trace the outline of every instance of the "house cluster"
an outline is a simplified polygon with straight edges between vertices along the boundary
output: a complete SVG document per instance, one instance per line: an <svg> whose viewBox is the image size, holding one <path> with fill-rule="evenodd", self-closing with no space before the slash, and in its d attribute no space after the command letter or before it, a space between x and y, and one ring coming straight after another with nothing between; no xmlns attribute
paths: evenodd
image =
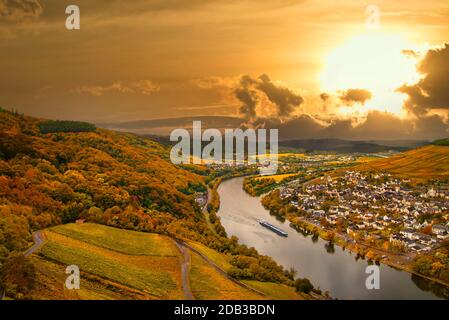
<svg viewBox="0 0 449 320"><path fill-rule="evenodd" d="M376 239L388 240L394 245L417 252L424 252L429 251L440 241L449 237L449 190L442 187L436 188L413 187L405 180L394 178L390 174L378 173L365 174L353 171L347 171L343 177L334 178L329 176L323 177L321 182L307 185L297 186L291 184L280 189L281 198L289 200L291 205L297 208L308 221L317 225L332 227L338 226L350 236L358 234Z"/></svg>

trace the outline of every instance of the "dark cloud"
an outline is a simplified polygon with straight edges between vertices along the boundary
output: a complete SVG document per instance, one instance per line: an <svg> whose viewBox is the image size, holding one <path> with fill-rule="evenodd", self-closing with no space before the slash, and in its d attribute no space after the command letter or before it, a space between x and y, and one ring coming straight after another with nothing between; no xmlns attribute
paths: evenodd
<svg viewBox="0 0 449 320"><path fill-rule="evenodd" d="M326 93L322 93L321 92L320 97L322 101L327 101L330 97L330 95Z"/></svg>
<svg viewBox="0 0 449 320"><path fill-rule="evenodd" d="M421 116L425 115L429 111L433 109L444 109L449 110L449 44L445 44L442 48L431 50L429 50L418 66L418 70L424 77L415 85L410 86L406 84L398 89L399 92L405 93L410 97L406 103L406 107L416 115Z"/></svg>
<svg viewBox="0 0 449 320"><path fill-rule="evenodd" d="M3 20L16 22L39 17L43 13L43 8L41 4L38 0L0 0L0 18Z"/></svg>
<svg viewBox="0 0 449 320"><path fill-rule="evenodd" d="M419 118L414 120L408 119L402 119L390 113L375 111L371 111L361 123L355 124L349 119L335 119L328 123L319 122L313 117L306 115L294 118L284 123L266 122L265 124L267 128L278 128L281 140L298 139L323 138L334 138L356 140L409 140L413 139L426 140L432 140L449 136L448 125L442 118L436 115Z"/></svg>
<svg viewBox="0 0 449 320"><path fill-rule="evenodd" d="M309 115L304 114L297 117L292 118L284 123L277 122L273 120L266 122L265 128L270 129L279 129L279 135L280 139L284 140L295 139L305 139L314 138L320 135L322 131L325 127Z"/></svg>
<svg viewBox="0 0 449 320"><path fill-rule="evenodd" d="M289 118L296 109L298 107L303 103L303 98L285 85L273 82L265 73L256 79L248 75L242 76L238 85L234 92L241 105L239 109L240 113L247 119L253 121L259 117L258 112L258 106L265 107L260 105L263 101L267 101L271 104L270 108L274 109L275 117L280 120Z"/></svg>
<svg viewBox="0 0 449 320"><path fill-rule="evenodd" d="M364 105L366 101L371 99L373 94L369 91L364 89L349 89L347 90L342 92L340 96L339 97L341 101L348 104L348 105L352 105L358 103L362 105Z"/></svg>
<svg viewBox="0 0 449 320"><path fill-rule="evenodd" d="M427 116L421 117L414 122L414 128L413 133L421 139L431 140L439 138L445 138L449 137L449 126L440 116L436 115Z"/></svg>
<svg viewBox="0 0 449 320"><path fill-rule="evenodd" d="M253 79L248 76L242 76L239 87L235 89L235 95L237 99L242 103L239 108L239 112L243 115L247 121L252 122L256 120L257 116L256 112L256 108L259 103L259 99L257 91L251 88L253 83Z"/></svg>
<svg viewBox="0 0 449 320"><path fill-rule="evenodd" d="M277 107L278 115L280 117L289 117L294 110L295 112L295 108L299 106L303 103L303 98L299 95L289 88L285 86L277 85L271 81L269 77L265 74L259 77L258 86L257 84L258 89L265 93L269 100L274 103Z"/></svg>

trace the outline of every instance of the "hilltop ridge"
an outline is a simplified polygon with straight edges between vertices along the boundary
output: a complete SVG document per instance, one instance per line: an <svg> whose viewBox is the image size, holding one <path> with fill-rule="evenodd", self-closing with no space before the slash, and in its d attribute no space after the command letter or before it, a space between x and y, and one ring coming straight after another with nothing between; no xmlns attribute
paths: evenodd
<svg viewBox="0 0 449 320"><path fill-rule="evenodd" d="M368 162L354 168L358 170L375 170L386 171L396 175L417 180L442 179L449 179L449 146L437 144L434 144L422 147L397 154L388 158L384 158Z"/></svg>

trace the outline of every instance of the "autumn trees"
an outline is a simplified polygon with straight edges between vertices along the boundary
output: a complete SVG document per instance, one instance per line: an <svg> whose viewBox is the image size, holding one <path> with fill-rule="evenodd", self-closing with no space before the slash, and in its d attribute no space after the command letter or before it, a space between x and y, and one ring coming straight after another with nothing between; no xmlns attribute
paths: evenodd
<svg viewBox="0 0 449 320"><path fill-rule="evenodd" d="M27 298L28 293L35 287L36 277L36 271L34 265L30 260L19 253L11 253L0 267L0 287L8 293L8 295L13 297L16 299L22 299Z"/></svg>
<svg viewBox="0 0 449 320"><path fill-rule="evenodd" d="M198 241L211 248L234 257L236 262L235 268L249 273L248 277L265 281L292 282L274 261L258 255L254 249L239 245L236 238L228 238L216 213L220 204L216 188L220 180L235 174L242 174L244 169L218 171L196 170L203 176L173 165L168 159L168 150L163 146L151 140L134 135L90 128L84 124L68 122L48 122L21 115L0 111L0 264L5 264L9 256L21 253L32 243L31 232L62 223L69 223L81 218L94 222L132 230L165 234L177 239ZM193 193L206 191L206 182L212 184L212 198L208 207L210 224L195 201ZM26 263L15 259L6 266L22 264L26 275L31 274ZM241 265L240 261L252 260L250 264Z"/></svg>

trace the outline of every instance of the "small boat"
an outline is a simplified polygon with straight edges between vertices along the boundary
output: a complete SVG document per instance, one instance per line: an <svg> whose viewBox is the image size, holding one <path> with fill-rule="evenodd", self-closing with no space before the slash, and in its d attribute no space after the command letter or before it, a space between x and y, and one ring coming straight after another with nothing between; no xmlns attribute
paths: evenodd
<svg viewBox="0 0 449 320"><path fill-rule="evenodd" d="M271 224L264 220L260 220L259 223L259 224L268 229L272 231L281 236L286 237L288 236L288 233L277 227Z"/></svg>

